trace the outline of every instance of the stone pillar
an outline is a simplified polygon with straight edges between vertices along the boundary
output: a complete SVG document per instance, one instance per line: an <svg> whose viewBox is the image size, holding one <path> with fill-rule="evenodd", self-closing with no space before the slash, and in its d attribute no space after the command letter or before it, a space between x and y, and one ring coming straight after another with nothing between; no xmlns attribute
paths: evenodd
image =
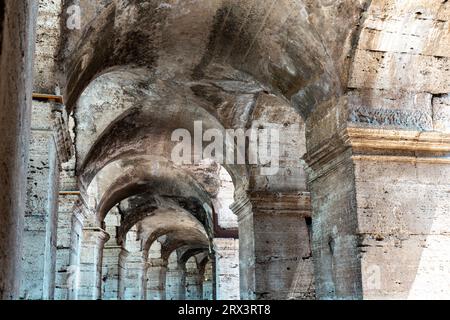
<svg viewBox="0 0 450 320"><path fill-rule="evenodd" d="M240 282L240 297L244 300L255 300L256 296L255 275L255 245L254 222L251 203L249 197L244 191L241 190L236 193L236 202L230 207L234 213L238 216L240 249L239 254Z"/></svg>
<svg viewBox="0 0 450 320"><path fill-rule="evenodd" d="M65 300L69 299L69 282L72 270L71 265L71 239L72 227L71 222L75 206L79 199L79 192L70 192L62 190L59 195L58 215L57 236L56 264L55 277L55 300Z"/></svg>
<svg viewBox="0 0 450 320"><path fill-rule="evenodd" d="M22 238L24 222L26 187L26 173L28 161L28 153L32 91L32 73L35 38L35 30L37 1L19 1L7 0L2 2L0 32L0 130L0 154L2 167L0 171L0 183L2 190L0 198L0 299L15 299L19 297Z"/></svg>
<svg viewBox="0 0 450 320"><path fill-rule="evenodd" d="M101 299L102 271L102 260L104 244L109 239L109 235L101 228L88 228L83 228L82 236L83 236L80 249L80 255L79 278L77 292L77 300L96 300Z"/></svg>
<svg viewBox="0 0 450 320"><path fill-rule="evenodd" d="M119 300L119 274L120 254L122 250L121 246L107 245L104 249L103 257L102 280L102 300Z"/></svg>
<svg viewBox="0 0 450 320"><path fill-rule="evenodd" d="M214 241L214 250L216 254L215 261L215 272L216 288L217 300L240 300L240 280L239 267L240 263L239 258L239 239L224 239L216 238Z"/></svg>
<svg viewBox="0 0 450 320"><path fill-rule="evenodd" d="M307 221L310 217L310 194L305 192L293 193L274 193L263 191L252 193L248 195L238 194L237 201L232 207L233 211L238 215L239 223L241 299L264 299L269 300L274 299L303 298L308 299L314 291L310 242Z"/></svg>
<svg viewBox="0 0 450 320"><path fill-rule="evenodd" d="M359 241L357 233L358 225L356 207L355 178L354 165L352 158L352 150L341 135L345 131L348 114L348 100L344 97L335 101L325 102L317 106L313 114L308 118L306 134L307 142L307 153L304 158L308 166L308 184L311 194L312 216L312 248L314 259L314 269L316 284L316 294L318 299L362 299L361 265L359 257L360 252Z"/></svg>
<svg viewBox="0 0 450 320"><path fill-rule="evenodd" d="M105 245L103 252L102 275L102 300L117 300L119 297L119 272L120 254L122 251L122 247L117 244L117 235L116 237L117 230L120 225L121 216L116 208L112 208L105 219L106 230L110 236L109 240Z"/></svg>
<svg viewBox="0 0 450 320"><path fill-rule="evenodd" d="M203 300L203 292L202 275L198 267L194 256L186 262L186 268L185 285L186 291L185 300Z"/></svg>
<svg viewBox="0 0 450 320"><path fill-rule="evenodd" d="M398 132L386 130L363 131L348 128L348 135L352 145L355 176L356 205L358 226L358 245L361 261L362 283L363 299L450 299L450 281L448 277L450 270L450 145L450 135L436 132ZM386 150L384 156L378 156L380 143ZM403 150L393 157L390 150ZM370 148L375 148L377 152L369 152Z"/></svg>
<svg viewBox="0 0 450 320"><path fill-rule="evenodd" d="M175 251L170 257L169 260L168 268L166 276L166 294L167 300L185 300L185 289L186 277L185 279L186 274L184 266L180 265L177 260L177 255Z"/></svg>
<svg viewBox="0 0 450 320"><path fill-rule="evenodd" d="M202 288L203 296L203 300L214 300L214 276L213 267L213 263L210 259L210 261L208 261L205 267L203 278L203 290Z"/></svg>
<svg viewBox="0 0 450 320"><path fill-rule="evenodd" d="M119 299L124 300L145 300L146 288L145 290L146 282L146 263L142 251L130 252L123 248L120 255L119 274Z"/></svg>
<svg viewBox="0 0 450 320"><path fill-rule="evenodd" d="M59 177L59 162L57 150L57 135L52 126L53 121L52 116L53 103L33 102L31 137L27 195L24 236L23 263L23 270L21 290L21 299L32 300L54 299L56 252L56 238Z"/></svg>
<svg viewBox="0 0 450 320"><path fill-rule="evenodd" d="M62 164L62 169L60 173L60 188L58 202L57 248L56 251L56 265L55 288L55 300L65 300L69 299L69 282L71 274L71 250L72 228L72 221L75 210L80 200L80 193L78 190L77 178L75 174L75 157L72 157L69 162Z"/></svg>
<svg viewBox="0 0 450 320"><path fill-rule="evenodd" d="M363 299L450 298L450 282L447 278L450 252L448 251L450 239L447 235L450 223L448 216L450 209L450 186L448 177L450 173L450 135L437 132L426 132L348 127L340 133L341 148L332 150L331 144L317 152L309 154L308 161L311 167L311 186L313 210L314 257L318 257L316 267L318 298ZM332 153L332 159L323 156Z"/></svg>
<svg viewBox="0 0 450 320"><path fill-rule="evenodd" d="M167 272L168 262L162 259L152 258L148 266L147 273L147 297L146 295L147 300L166 300L166 276Z"/></svg>

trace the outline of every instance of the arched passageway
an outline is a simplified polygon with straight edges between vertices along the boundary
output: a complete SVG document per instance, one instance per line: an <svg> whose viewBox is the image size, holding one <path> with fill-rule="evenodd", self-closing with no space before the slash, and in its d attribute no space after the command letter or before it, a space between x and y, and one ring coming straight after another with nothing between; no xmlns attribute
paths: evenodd
<svg viewBox="0 0 450 320"><path fill-rule="evenodd" d="M1 1L1 68L1 108L8 116L1 119L2 206L0 232L0 290L1 298L44 299L314 299L449 298L450 289L446 268L450 254L448 233L450 153L450 109L449 32L450 4L446 1L261 0L141 1L39 1L39 7L7 1ZM18 266L21 255L24 278L19 286ZM36 42L35 62L31 57Z"/></svg>

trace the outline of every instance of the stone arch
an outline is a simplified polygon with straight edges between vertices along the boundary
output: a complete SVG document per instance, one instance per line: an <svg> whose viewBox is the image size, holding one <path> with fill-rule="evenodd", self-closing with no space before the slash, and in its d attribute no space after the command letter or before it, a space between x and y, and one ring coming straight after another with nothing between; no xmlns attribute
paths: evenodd
<svg viewBox="0 0 450 320"><path fill-rule="evenodd" d="M187 198L197 198L203 203L210 203L206 193L201 187L190 175L167 162L151 157L143 157L130 162L126 159L117 161L104 168L97 176L95 181L89 185L86 191L90 202L100 215L99 220L103 219L108 212L110 208L122 200L132 195L147 192L152 192L152 185L154 193L169 196L179 196Z"/></svg>
<svg viewBox="0 0 450 320"><path fill-rule="evenodd" d="M340 91L340 80L334 67L334 61L330 63L329 55L325 53L323 44L314 32L308 34L304 37L299 36L297 40L303 39L289 48L280 49L280 42L269 32L269 36L273 42L275 62L269 60L261 45L257 34L266 29L266 22L274 23L276 29L278 24L275 18L284 15L272 6L263 7L261 12L252 2L247 9L245 4L239 3L235 6L228 3L217 1L212 6L218 6L218 11L211 10L212 31L208 34L203 35L205 52L198 54L197 62L179 72L176 79L171 76L170 68L170 59L177 56L176 48L169 47L175 51L165 50L165 61L159 65L153 59L148 73L157 72L163 80L182 80L188 84L180 86L191 95L217 107L223 100L220 96L229 92L235 96L243 90L237 87L245 88L244 93L270 91L279 95L287 101L293 101L297 109L305 115L309 114L311 101L318 102L323 101L323 96L333 96ZM249 23L248 30L256 33L249 48L241 53L238 49L235 55L229 54L225 48L227 43L235 45L245 44L246 34L242 34L243 38L229 39L229 31L234 25L241 23ZM86 87L91 79L102 72L92 71L89 66L89 51L83 58L88 70L80 77L85 84L80 86L80 92ZM126 12L119 10L113 13L114 2L106 11L112 14L103 15L98 22L107 26L104 30L109 30L111 21L106 22L106 17L110 18L114 15L114 20ZM303 57L298 56L296 47L305 39L317 50L304 53ZM114 68L123 68L133 57L138 59L141 52L134 52L123 60L119 58L114 60L119 64ZM301 3L293 3L299 9L315 11L316 16L323 14L316 8L307 8ZM243 9L256 10L255 19L249 18L247 22ZM327 56L323 65L318 64L316 55L319 52ZM299 20L293 19L292 22L297 23L298 30L308 31ZM110 146L106 145L106 152L116 152L113 141ZM121 26L125 31L128 27L123 19ZM226 63L220 62L223 57L230 58ZM158 50L156 46L149 49L148 53ZM303 73L295 68L300 68L300 64L304 68ZM108 67L104 68L105 72L113 70ZM97 152L100 149L96 146L92 148ZM101 68L101 63L92 66ZM268 13L265 21L263 12ZM205 29L199 27L196 31L201 31ZM259 32L258 26L264 27ZM184 59L190 60L192 55ZM104 137L112 137L110 133ZM223 81L224 77L231 80ZM297 60L298 66L292 60ZM259 179L263 184L265 179ZM74 65L80 66L79 61ZM240 190L247 191L245 187ZM227 17L223 13L228 12ZM282 29L286 26L278 26ZM309 50L309 46L303 46ZM291 171L285 177L290 176ZM255 48L255 52L250 51ZM143 149L139 147L134 149Z"/></svg>
<svg viewBox="0 0 450 320"><path fill-rule="evenodd" d="M190 213L180 207L175 207L167 208L161 207L157 209L154 215L146 217L138 222L137 224L139 231L139 237L141 240L141 247L144 252L148 252L152 244L159 238L165 235L174 233L175 234L182 234L189 235L188 239L191 237L198 241L205 239L207 244L211 236L207 232L205 226Z"/></svg>
<svg viewBox="0 0 450 320"><path fill-rule="evenodd" d="M156 209L153 215L140 219L129 231L135 230L134 234L131 239L128 234L120 236L124 240L121 247L123 247L119 264L124 266L119 279L119 296L125 299L132 298L147 299L147 274L150 268L158 267L159 272L164 265L165 260L161 250L160 257L160 261L158 265L153 265L149 255L151 247L157 240L162 238L169 239L176 242L181 240L185 243L193 242L198 243L204 242L208 247L209 238L204 225L198 221L195 217L181 208L176 208L173 206L166 208L160 207ZM165 245L161 242L161 246Z"/></svg>
<svg viewBox="0 0 450 320"><path fill-rule="evenodd" d="M197 81L207 73L218 79L235 78L238 82L252 77L265 87L288 100L306 118L317 105L340 95L346 90L348 59L352 52L352 45L357 41L358 33L353 30L367 4L356 1L346 4L340 3L310 3L286 1L278 4L241 1L235 2L217 0L204 5L154 2L144 8L133 4L114 1L95 6L76 3L82 6L86 16L82 32L73 33L61 43L62 53L65 58L62 63L70 75L62 77L69 108L73 108L79 96L93 79L107 72L123 68L137 68L146 69L149 75L167 79L174 77L173 65L175 60L180 71L175 74L183 81ZM210 85L194 84L193 91L207 99L211 93ZM133 42L138 42L141 49L133 50ZM101 41L109 37L115 41ZM187 28L191 32L186 36ZM228 81L229 88L233 81ZM345 45L336 46L338 42Z"/></svg>

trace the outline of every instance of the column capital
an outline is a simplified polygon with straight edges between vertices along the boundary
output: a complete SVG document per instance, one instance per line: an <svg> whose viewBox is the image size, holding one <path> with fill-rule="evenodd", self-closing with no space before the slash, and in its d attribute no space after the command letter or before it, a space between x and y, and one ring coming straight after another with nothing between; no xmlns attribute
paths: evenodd
<svg viewBox="0 0 450 320"><path fill-rule="evenodd" d="M85 227L87 228L83 228L83 236L87 241L92 240L90 241L95 241L100 240L100 242L104 243L108 241L110 239L110 235L104 230L100 228L96 227Z"/></svg>
<svg viewBox="0 0 450 320"><path fill-rule="evenodd" d="M94 211L89 208L82 196L80 194L80 196L76 202L74 208L74 215L73 213L74 218L78 220L80 224L81 224L86 228L101 228Z"/></svg>
<svg viewBox="0 0 450 320"><path fill-rule="evenodd" d="M230 208L236 216L237 215L239 220L243 219L245 217L252 212L252 208L250 198L246 190L236 190L235 195L235 201L230 207Z"/></svg>
<svg viewBox="0 0 450 320"><path fill-rule="evenodd" d="M160 258L151 258L148 263L149 267L167 267L168 265L168 261L164 259Z"/></svg>
<svg viewBox="0 0 450 320"><path fill-rule="evenodd" d="M305 217L311 217L311 206L310 193L305 191L303 192L285 192L263 191L253 191L251 192L241 192L238 196L236 201L230 207L233 212L241 219L251 213L255 214L277 212L278 214L289 213L295 213Z"/></svg>
<svg viewBox="0 0 450 320"><path fill-rule="evenodd" d="M282 192L260 191L255 191L250 193L250 200L255 213L271 213L276 212L277 214L290 213L294 213L304 217L311 217L311 201L309 192Z"/></svg>

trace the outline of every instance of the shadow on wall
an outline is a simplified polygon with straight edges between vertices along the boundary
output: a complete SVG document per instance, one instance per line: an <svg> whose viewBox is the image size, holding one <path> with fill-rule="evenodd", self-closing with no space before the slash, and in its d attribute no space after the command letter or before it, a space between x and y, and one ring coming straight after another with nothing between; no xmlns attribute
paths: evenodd
<svg viewBox="0 0 450 320"><path fill-rule="evenodd" d="M448 278L450 271L449 267L450 251L450 238L445 234L446 224L448 227L448 220L449 204L444 202L439 201L439 197L445 201L445 186L444 184L438 193L427 191L425 183L416 194L412 193L409 194L410 200L406 203L417 203L417 207L422 209L427 208L423 224L425 228L422 235L411 234L411 239L407 239L416 247L411 249L408 248L403 252L411 254L411 258L415 260L413 265L415 272L412 272L413 277L405 285L409 285L409 295L404 298L413 299L448 299L450 290L450 282ZM421 210L421 214L425 213Z"/></svg>
<svg viewBox="0 0 450 320"><path fill-rule="evenodd" d="M447 298L450 291L449 271L450 239L446 233L449 223L448 217L449 205L446 201L448 189L444 167L435 164L419 163L398 163L385 166L375 163L363 163L359 170L369 173L370 181L360 180L357 174L356 183L365 187L357 187L361 192L357 195L360 245L360 253L362 265L364 297L370 299L438 299ZM438 190L435 185L441 186Z"/></svg>

